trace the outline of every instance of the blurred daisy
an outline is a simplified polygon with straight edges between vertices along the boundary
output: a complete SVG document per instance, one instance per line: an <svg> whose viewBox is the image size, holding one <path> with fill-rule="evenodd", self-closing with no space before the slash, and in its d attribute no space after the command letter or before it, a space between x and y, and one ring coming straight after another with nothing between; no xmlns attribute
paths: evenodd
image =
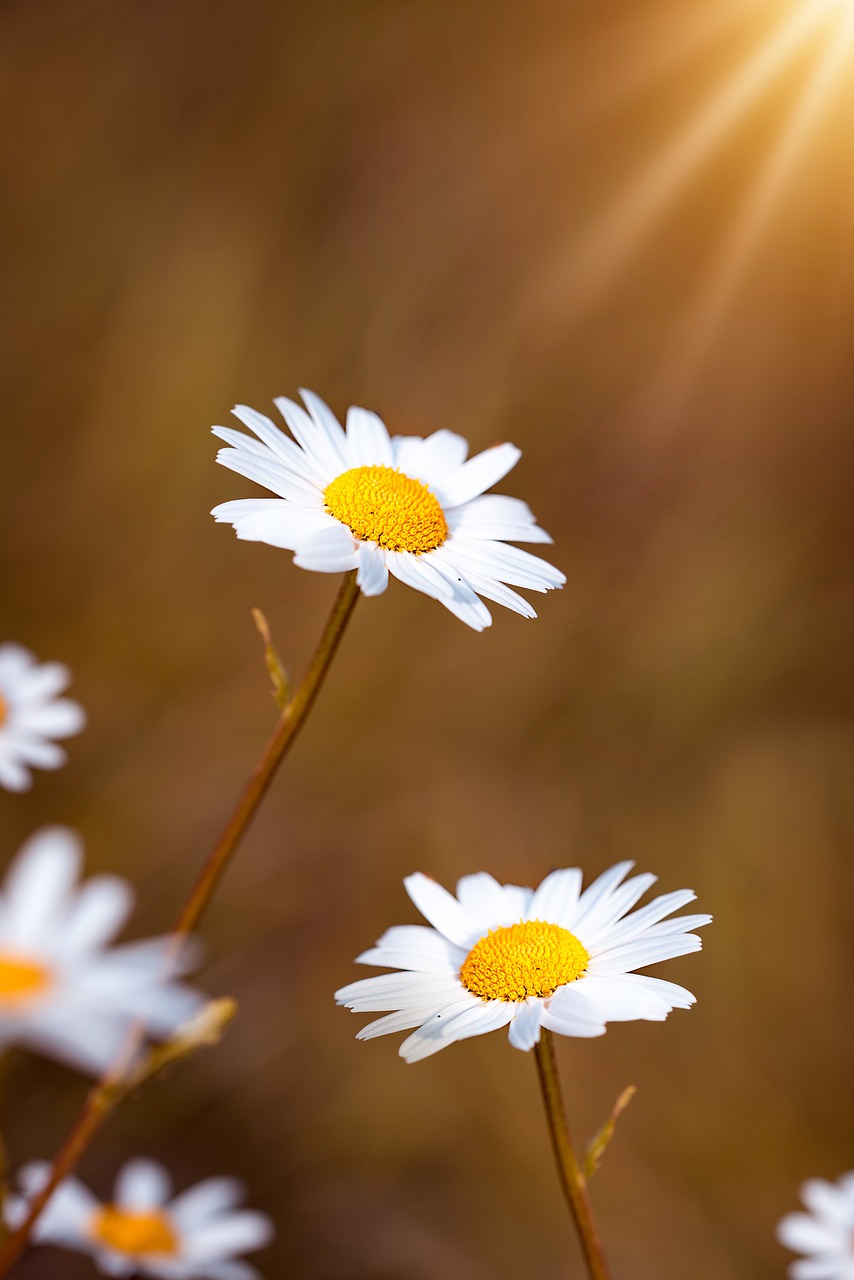
<svg viewBox="0 0 854 1280"><path fill-rule="evenodd" d="M116 1277L149 1276L172 1280L261 1280L257 1270L234 1256L263 1247L273 1236L272 1222L265 1214L238 1209L244 1190L241 1183L231 1178L209 1178L172 1199L171 1179L160 1163L138 1159L127 1162L118 1174L112 1200L101 1204L80 1181L72 1177L62 1181L33 1229L33 1241L61 1246L90 1254L102 1274ZM20 1181L26 1197L11 1197L5 1216L13 1229L24 1219L28 1200L40 1190L49 1175L49 1165L35 1161L21 1170Z"/></svg>
<svg viewBox="0 0 854 1280"><path fill-rule="evenodd" d="M394 1011L360 1030L359 1040L417 1027L399 1049L409 1063L431 1055L453 1042L508 1026L510 1043L527 1051L539 1040L541 1027L570 1036L597 1036L605 1032L607 1021L663 1020L674 1007L689 1008L695 997L681 986L631 971L701 948L700 938L689 931L709 922L708 914L665 919L696 897L690 889L669 893L626 915L657 877L646 874L623 880L633 863L622 861L581 892L582 876L578 868L552 872L536 890L500 884L485 872L467 876L458 881L456 897L419 872L405 879L406 892L433 928L417 925L394 927L356 961L406 971L357 981L337 992L335 999L355 1012Z"/></svg>
<svg viewBox="0 0 854 1280"><path fill-rule="evenodd" d="M790 1264L788 1274L791 1280L854 1280L854 1172L849 1172L839 1178L835 1184L819 1179L808 1180L801 1188L801 1197L809 1212L790 1214L783 1218L777 1228L778 1239L785 1247L807 1256Z"/></svg>
<svg viewBox="0 0 854 1280"><path fill-rule="evenodd" d="M126 881L113 876L96 876L77 889L82 859L81 844L73 832L63 828L45 828L35 834L19 852L0 887L0 1045L19 1043L96 1075L113 1063L132 1024L138 1019L154 1037L168 1036L200 1009L204 999L190 989L165 980L177 965L168 959L169 941L163 937L106 949L132 909L133 893Z"/></svg>
<svg viewBox="0 0 854 1280"><path fill-rule="evenodd" d="M33 654L17 644L0 644L0 786L13 791L26 791L31 785L30 767L53 770L62 766L67 758L65 751L52 740L77 734L85 726L85 716L81 707L73 700L57 697L70 682L70 673L64 665L55 662L39 664Z"/></svg>
<svg viewBox="0 0 854 1280"><path fill-rule="evenodd" d="M279 497L230 501L213 508L215 519L233 524L239 537L294 551L297 566L323 572L357 571L357 582L366 596L385 592L389 575L434 598L477 631L491 624L491 616L480 595L530 618L537 614L511 586L542 592L562 586L565 576L542 559L506 542L551 543L551 538L537 526L528 505L516 498L484 494L510 471L522 454L509 442L495 446L466 461L468 442L445 429L426 437L391 437L378 415L354 406L348 410L345 430L325 403L309 391L301 391L306 409L282 396L275 401L295 439L288 438L269 418L243 405L233 411L258 439L225 427L212 428L230 447L219 450L217 461L272 491Z"/></svg>

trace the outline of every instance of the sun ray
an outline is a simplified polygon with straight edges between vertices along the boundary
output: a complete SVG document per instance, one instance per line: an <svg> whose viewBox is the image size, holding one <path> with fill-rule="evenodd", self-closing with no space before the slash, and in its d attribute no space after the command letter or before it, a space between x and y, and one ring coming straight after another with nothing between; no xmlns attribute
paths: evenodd
<svg viewBox="0 0 854 1280"><path fill-rule="evenodd" d="M678 357L669 354L667 368L658 379L660 391L653 419L663 426L682 410L721 332L722 326L743 282L764 232L773 220L788 187L796 178L798 163L827 114L828 106L850 67L854 53L854 9L824 49L777 142L765 160L740 215L709 268L690 323L683 327L684 338Z"/></svg>
<svg viewBox="0 0 854 1280"><path fill-rule="evenodd" d="M815 1L795 9L757 50L754 55L686 125L626 193L622 192L611 208L582 235L562 265L550 264L547 288L550 303L565 316L574 317L585 310L626 265L669 210L674 201L772 83L801 52L805 42L820 27L827 0Z"/></svg>

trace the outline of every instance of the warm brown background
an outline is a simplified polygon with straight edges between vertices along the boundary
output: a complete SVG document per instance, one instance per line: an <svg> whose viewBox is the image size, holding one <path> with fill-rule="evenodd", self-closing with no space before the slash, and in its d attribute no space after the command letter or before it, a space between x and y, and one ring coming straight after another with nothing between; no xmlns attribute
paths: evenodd
<svg viewBox="0 0 854 1280"><path fill-rule="evenodd" d="M278 1224L278 1243L260 1262L268 1280L485 1280L582 1275L550 1161L531 1060L493 1035L408 1069L390 1040L356 1044L357 1019L332 1005L332 989L359 975L350 960L388 925L416 919L399 882L417 867L450 884L467 869L533 884L552 866L580 863L591 876L625 855L659 874L664 890L690 885L716 917L703 952L665 968L699 994L697 1007L662 1024L614 1025L603 1040L560 1044L574 1130L589 1136L629 1080L640 1088L593 1189L618 1280L759 1280L782 1275L786 1259L772 1232L804 1177L852 1168L852 742L851 417L854 406L854 75L807 120L790 174L754 206L754 235L738 230L832 36L829 17L719 130L702 124L709 103L770 40L796 5L699 0L433 4L6 0L0 18L4 188L2 524L4 634L70 664L91 722L61 775L41 775L30 796L2 798L5 858L42 821L69 821L85 834L90 869L118 868L140 887L131 937L167 926L274 716L249 606L262 606L294 671L305 663L337 584L213 524L210 506L253 489L215 464L210 428L239 399L261 408L307 384L342 412L353 401L378 410L395 432L459 429L476 449L509 437L525 452L504 490L526 497L549 530L569 589L541 600L536 624L501 611L482 637L400 585L361 606L319 707L204 924L210 954L199 984L238 997L243 1012L224 1044L127 1105L85 1160L82 1173L101 1192L128 1153L147 1151L167 1161L181 1185L216 1172L240 1173ZM49 1153L81 1100L83 1082L58 1067L20 1056L9 1073L5 1127L14 1163ZM19 1270L31 1280L92 1276L89 1261L40 1249Z"/></svg>

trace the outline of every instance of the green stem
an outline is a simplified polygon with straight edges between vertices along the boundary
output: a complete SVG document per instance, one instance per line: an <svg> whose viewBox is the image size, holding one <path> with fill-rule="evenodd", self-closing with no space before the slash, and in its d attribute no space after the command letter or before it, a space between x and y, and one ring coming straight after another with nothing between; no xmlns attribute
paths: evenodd
<svg viewBox="0 0 854 1280"><path fill-rule="evenodd" d="M279 765L283 761L309 713L332 662L359 595L355 570L345 577L308 670L283 711L273 733L219 837L210 852L173 927L173 934L177 943L197 925L266 792ZM100 1126L124 1095L121 1085L143 1039L140 1029L133 1031L118 1060L89 1091L84 1106L53 1161L50 1176L44 1188L33 1198L26 1218L14 1232L10 1232L0 1246L0 1277L5 1277L25 1247L33 1226L59 1183L73 1171Z"/></svg>
<svg viewBox="0 0 854 1280"><path fill-rule="evenodd" d="M552 1034L544 1028L535 1050L538 1074L554 1152L562 1186L580 1241L587 1269L591 1280L609 1280L610 1274L594 1219L586 1182L573 1150L566 1120Z"/></svg>

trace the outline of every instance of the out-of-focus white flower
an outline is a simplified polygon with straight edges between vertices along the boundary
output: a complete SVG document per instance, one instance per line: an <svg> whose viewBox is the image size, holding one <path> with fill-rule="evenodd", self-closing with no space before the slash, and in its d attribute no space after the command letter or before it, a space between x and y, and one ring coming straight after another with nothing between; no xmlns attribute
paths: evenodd
<svg viewBox="0 0 854 1280"><path fill-rule="evenodd" d="M0 888L0 1045L15 1042L97 1075L114 1061L132 1024L138 1020L152 1036L165 1038L201 1008L205 998L168 978L176 973L176 961L169 958L170 942L164 937L108 948L132 908L133 892L127 881L114 876L95 876L77 888L82 861L82 845L74 832L60 827L40 829L19 851ZM179 968L186 969L185 950Z"/></svg>
<svg viewBox="0 0 854 1280"><path fill-rule="evenodd" d="M269 418L243 405L233 411L258 439L229 428L212 428L230 447L219 451L217 461L269 489L279 497L228 501L211 512L218 521L232 523L239 537L294 551L297 566L323 572L358 571L358 583L365 596L384 593L390 575L435 599L476 631L491 625L491 615L479 597L490 599L528 617L536 617L534 609L511 586L542 592L564 585L565 575L543 560L507 542L551 543L525 503L513 497L484 494L510 471L522 454L514 445L503 442L466 461L469 446L463 437L442 429L427 437L391 437L377 414L352 406L348 411L345 430L325 403L310 391L301 391L306 409L282 396L275 401L295 439L288 438Z"/></svg>
<svg viewBox="0 0 854 1280"><path fill-rule="evenodd" d="M26 791L31 785L30 768L57 769L67 761L66 752L53 740L78 733L85 726L85 715L79 704L70 699L57 697L70 682L70 673L64 665L54 662L39 664L33 654L19 645L7 643L0 645L0 786L13 791Z"/></svg>
<svg viewBox="0 0 854 1280"><path fill-rule="evenodd" d="M818 1179L807 1180L800 1189L801 1198L809 1212L788 1214L778 1224L777 1237L785 1247L807 1256L790 1264L787 1275L793 1280L854 1280L854 1170L843 1175L834 1183Z"/></svg>
<svg viewBox="0 0 854 1280"><path fill-rule="evenodd" d="M58 1245L90 1254L101 1272L113 1277L148 1276L171 1280L261 1280L257 1270L234 1256L263 1247L273 1237L272 1221L264 1214L239 1209L245 1191L240 1181L223 1177L204 1180L172 1199L171 1179L163 1167L154 1161L135 1159L124 1164L117 1177L112 1200L103 1204L75 1177L62 1181L34 1227L33 1242ZM9 1198L6 1219L13 1228L22 1221L29 1201L44 1185L50 1170L46 1163L36 1161L22 1168L19 1179L25 1196Z"/></svg>
<svg viewBox="0 0 854 1280"><path fill-rule="evenodd" d="M700 938L689 931L711 921L708 914L666 918L696 897L689 889L667 894L626 915L657 877L643 874L622 882L633 863L624 861L603 874L582 892L582 872L576 868L551 872L536 890L498 883L487 872L467 876L458 881L456 897L420 872L405 879L406 892L433 928L416 925L393 927L356 961L406 971L356 981L335 993L336 1000L356 1012L393 1010L359 1031L360 1040L415 1027L399 1051L408 1062L420 1060L459 1040L509 1026L510 1043L527 1051L539 1040L542 1027L565 1035L589 1037L604 1033L607 1021L663 1020L673 1008L690 1006L696 998L681 986L631 971L701 948Z"/></svg>

